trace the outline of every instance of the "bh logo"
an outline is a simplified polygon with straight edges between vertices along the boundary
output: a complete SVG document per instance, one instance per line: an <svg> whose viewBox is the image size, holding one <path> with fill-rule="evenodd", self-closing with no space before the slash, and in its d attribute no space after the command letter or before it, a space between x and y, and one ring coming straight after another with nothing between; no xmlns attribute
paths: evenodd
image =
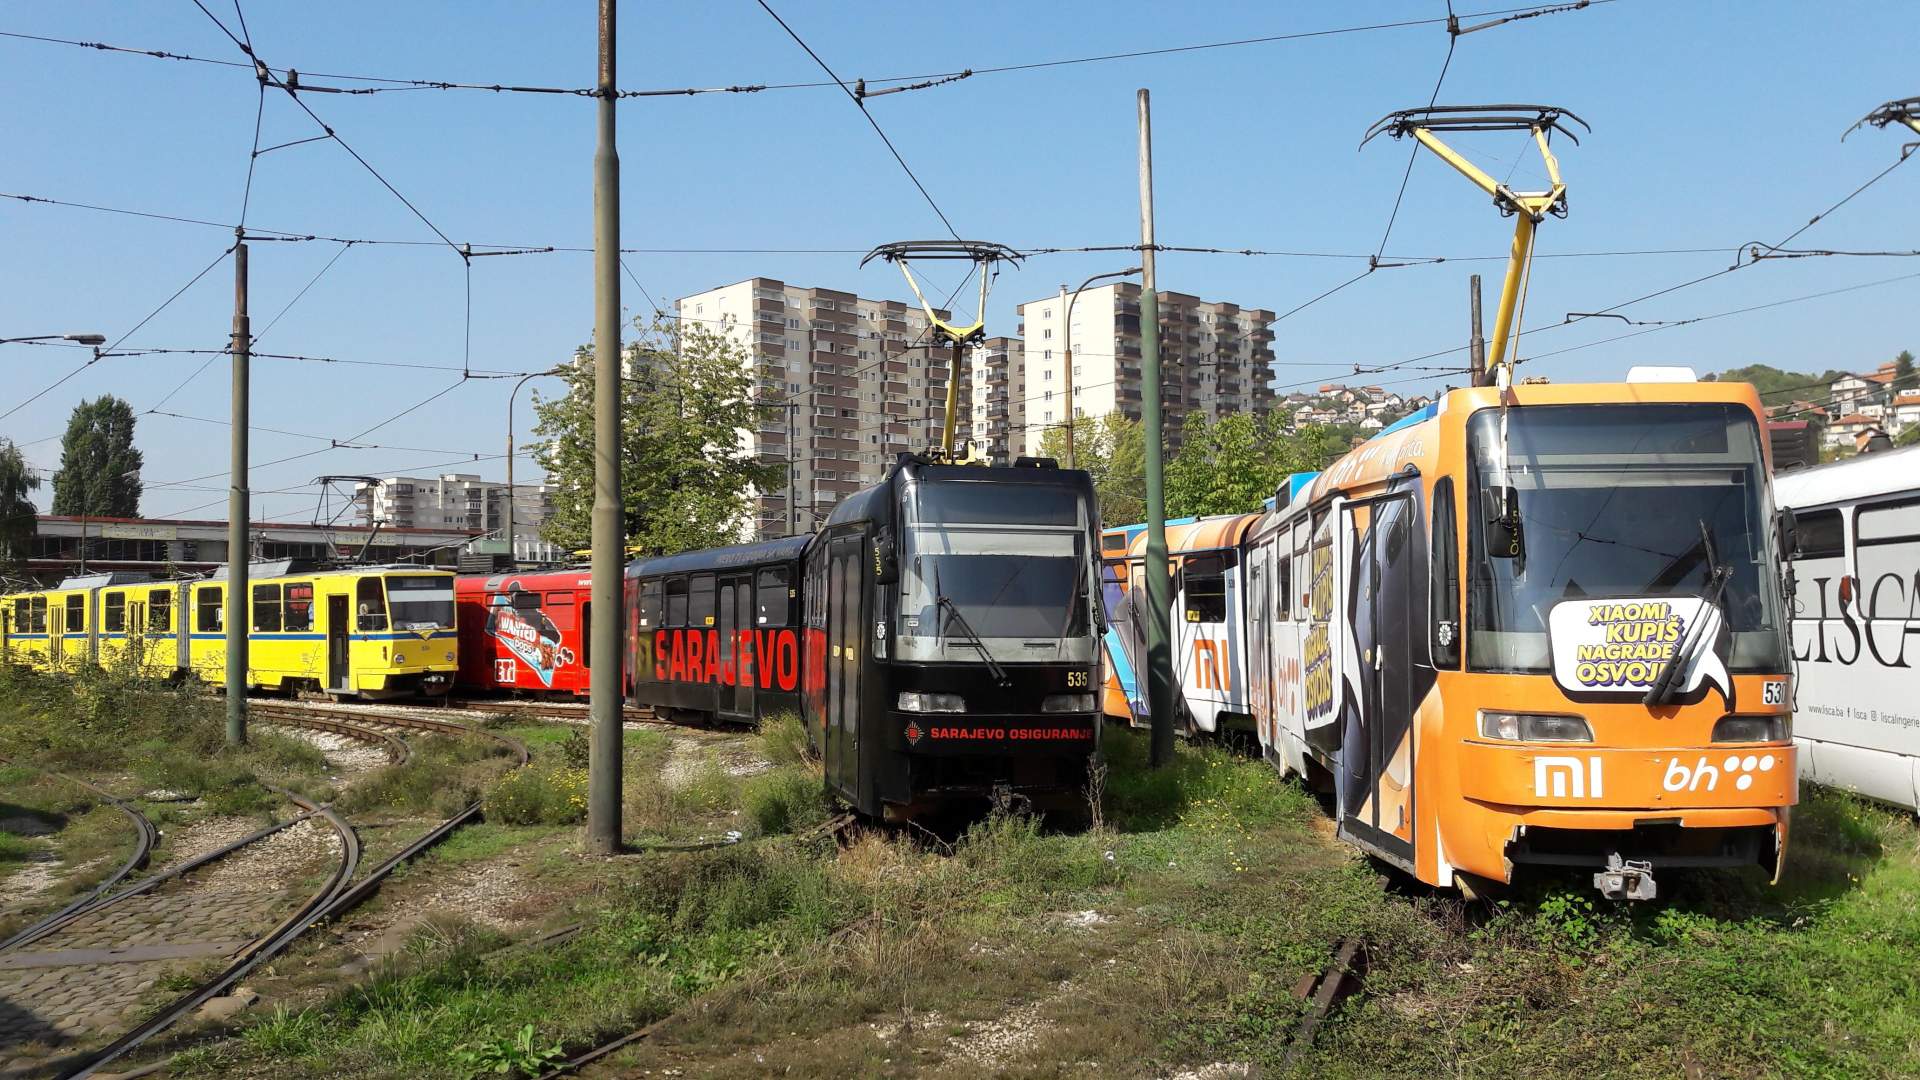
<svg viewBox="0 0 1920 1080"><path fill-rule="evenodd" d="M1573 798L1601 798L1603 794L1601 758L1595 756L1584 759L1564 756L1541 756L1534 759L1534 784L1536 797Z"/></svg>
<svg viewBox="0 0 1920 1080"><path fill-rule="evenodd" d="M1744 791L1752 787L1756 774L1771 771L1776 763L1773 755L1729 755L1716 766L1702 754L1691 768L1678 759L1670 759L1663 778L1663 786L1667 792L1692 791L1714 791L1723 774L1732 779L1735 790Z"/></svg>

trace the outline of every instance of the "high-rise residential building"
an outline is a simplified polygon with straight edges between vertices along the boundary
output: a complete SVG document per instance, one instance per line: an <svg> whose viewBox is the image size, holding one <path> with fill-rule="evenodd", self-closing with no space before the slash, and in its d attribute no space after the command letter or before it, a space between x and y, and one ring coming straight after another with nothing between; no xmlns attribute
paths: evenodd
<svg viewBox="0 0 1920 1080"><path fill-rule="evenodd" d="M968 441L983 449L992 458L1010 460L1022 454L1020 435L1025 429L1025 385L1022 340L1003 336L990 338L972 347L967 368L963 375L963 409L967 419L965 434Z"/></svg>
<svg viewBox="0 0 1920 1080"><path fill-rule="evenodd" d="M1191 417L1215 418L1237 412L1264 414L1273 408L1274 394L1270 386L1274 312L1163 290L1158 293L1163 405L1168 446L1178 447L1183 423ZM1116 411L1136 420L1142 416L1140 317L1140 286L1129 281L1083 290L1073 304L1072 414L1092 418ZM1068 420L1065 301L1057 294L1020 305L1025 363L1010 380L1025 383L1023 425L1009 435L1009 454L1037 453L1044 431Z"/></svg>
<svg viewBox="0 0 1920 1080"><path fill-rule="evenodd" d="M378 484L356 483L354 499L360 522L394 528L459 529L481 532L503 531L508 487L504 484L481 479L477 474L452 473L433 477L385 476ZM516 539L525 540L535 537L552 508L551 489L545 482L513 485Z"/></svg>
<svg viewBox="0 0 1920 1080"><path fill-rule="evenodd" d="M792 285L773 279L758 277L680 298L676 304L677 317L729 337L746 348L761 404L757 430L743 434L743 445L762 460L792 463L790 485L754 493L755 521L744 531L765 538L809 531L829 514L835 502L881 479L885 467L902 451L924 451L939 441L943 425L950 353L947 345L933 343L924 311L900 301L865 299L840 290ZM963 424L970 420L964 399L957 418Z"/></svg>

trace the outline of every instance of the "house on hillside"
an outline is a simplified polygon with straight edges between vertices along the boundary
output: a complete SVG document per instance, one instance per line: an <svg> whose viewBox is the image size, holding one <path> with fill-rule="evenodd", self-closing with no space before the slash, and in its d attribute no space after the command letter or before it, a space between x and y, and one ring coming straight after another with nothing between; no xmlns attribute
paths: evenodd
<svg viewBox="0 0 1920 1080"><path fill-rule="evenodd" d="M1853 413L1842 416L1828 425L1823 441L1826 446L1836 448L1854 446L1857 436L1870 431L1880 430L1880 426L1875 417L1860 413Z"/></svg>
<svg viewBox="0 0 1920 1080"><path fill-rule="evenodd" d="M1834 380L1829 386L1829 399L1834 412L1844 415L1855 413L1866 415L1879 415L1887 401L1890 386L1895 376L1895 363L1890 362L1880 365L1875 372L1863 375L1847 375Z"/></svg>
<svg viewBox="0 0 1920 1080"><path fill-rule="evenodd" d="M1906 390L1896 394L1893 398L1886 416L1888 430L1894 434L1899 434L1920 421L1920 390Z"/></svg>

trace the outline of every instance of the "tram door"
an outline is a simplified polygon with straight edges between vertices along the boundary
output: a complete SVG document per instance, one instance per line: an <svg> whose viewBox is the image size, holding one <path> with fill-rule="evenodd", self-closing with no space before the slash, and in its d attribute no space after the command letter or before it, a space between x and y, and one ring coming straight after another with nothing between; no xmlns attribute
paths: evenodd
<svg viewBox="0 0 1920 1080"><path fill-rule="evenodd" d="M720 578L716 611L719 636L719 661L722 672L733 672L734 685L728 686L722 680L717 710L721 717L751 719L754 711L753 677L741 669L741 634L752 629L752 580L750 575ZM756 656L753 661L756 666L764 659Z"/></svg>
<svg viewBox="0 0 1920 1080"><path fill-rule="evenodd" d="M1355 648L1353 664L1346 674L1353 685L1343 708L1339 804L1340 834L1392 860L1410 864L1413 856L1413 738L1415 629L1425 623L1415 613L1416 580L1414 506L1407 495L1392 495L1344 507L1349 567L1348 618Z"/></svg>
<svg viewBox="0 0 1920 1080"><path fill-rule="evenodd" d="M1269 727L1273 711L1269 640L1272 632L1268 594L1269 588L1267 570L1271 547L1261 546L1248 549L1245 564L1247 575L1247 644L1245 668L1249 706L1255 718L1256 730L1265 745L1271 746L1275 740Z"/></svg>
<svg viewBox="0 0 1920 1080"><path fill-rule="evenodd" d="M64 664L66 619L67 608L63 602L59 604L49 604L48 617L48 641L50 666L51 670L60 670Z"/></svg>
<svg viewBox="0 0 1920 1080"><path fill-rule="evenodd" d="M127 653L131 658L131 664L137 670L143 670L146 665L147 641L147 603L132 599L130 595L125 604L124 625L126 635Z"/></svg>
<svg viewBox="0 0 1920 1080"><path fill-rule="evenodd" d="M349 635L352 620L350 598L343 594L330 594L327 598L327 685L330 690L345 691L350 689L350 664Z"/></svg>
<svg viewBox="0 0 1920 1080"><path fill-rule="evenodd" d="M856 535L831 540L828 556L826 717L825 732L825 769L829 784L859 801L858 770L860 740L861 649L866 619L863 608L864 584L863 537Z"/></svg>

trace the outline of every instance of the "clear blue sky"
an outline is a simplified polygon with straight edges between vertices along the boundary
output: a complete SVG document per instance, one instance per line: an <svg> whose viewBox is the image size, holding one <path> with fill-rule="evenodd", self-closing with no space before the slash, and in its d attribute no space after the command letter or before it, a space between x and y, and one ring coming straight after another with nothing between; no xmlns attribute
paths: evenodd
<svg viewBox="0 0 1920 1080"><path fill-rule="evenodd" d="M1540 253L1711 246L1715 253L1539 261L1526 324L1605 306L1727 266L1734 245L1784 236L1897 158L1899 131L1840 132L1878 102L1920 92L1910 8L1889 4L1617 2L1474 33L1459 40L1441 102L1542 101L1570 107L1594 125L1580 146L1557 142L1573 214L1542 226ZM1136 241L1134 89L1153 89L1160 242L1364 254L1376 249L1406 161L1407 145L1381 140L1356 153L1361 132L1387 110L1426 103L1448 45L1445 29L1433 25L994 75L872 101L872 110L962 233L1023 248ZM852 105L832 88L630 100L620 105L625 247L857 249L943 230ZM238 216L257 99L249 72L0 38L1 191L230 222ZM308 95L313 108L456 242L589 245L594 103L590 99L423 90L367 96ZM843 77L878 78L1444 15L1444 3L989 4L781 2L776 7ZM589 86L596 54L592 3L252 3L245 9L256 49L276 68L490 83ZM231 242L222 230L0 200L0 337L87 329L119 338ZM1920 342L1911 317L1916 280L1544 357L1529 369L1559 380L1618 377L1633 363L1864 369ZM266 352L459 366L463 350L461 261L445 247L353 247L258 344ZM1327 380L1463 342L1467 274L1477 269L1497 291L1499 261L1385 270L1276 326L1279 383ZM628 89L816 80L818 69L751 0L625 4L619 82ZM563 358L592 333L591 256L565 253L475 260L471 358L475 369L531 371ZM248 224L347 237L434 239L430 231L335 144L316 141L259 159ZM451 383L456 374L260 360L253 375L255 425L344 438ZM71 1L0 8L0 29L230 59L237 51L191 3ZM1825 258L1770 262L1627 309L1639 319L1684 319L1920 271L1913 259ZM627 262L659 301L757 274L911 300L892 268L856 269L858 255L647 254ZM1503 256L1511 226L1466 182L1424 154L1415 164L1389 254ZM1167 254L1160 261L1160 287L1285 311L1358 272L1352 261ZM225 428L151 414L140 422L149 515L224 516ZM101 361L0 425L37 465L53 466L69 409L109 390L145 411L207 358L152 355ZM507 382L471 382L364 441L429 451L501 453ZM1920 247L1912 213L1920 166L1904 167L1800 238L1797 245L1869 249ZM232 270L223 264L121 346L219 348L228 334ZM999 277L988 329L1013 334L1015 305L1128 261L1123 254L1043 256ZM255 333L340 249L325 243L252 244ZM302 485L320 473L376 473L448 463L456 454L342 449L255 471L256 491ZM0 345L2 412L85 360L80 350ZM1537 157L1511 134L1460 141L1518 188L1538 183ZM225 360L220 358L164 408L213 419L227 416ZM1625 333L1618 321L1592 320L1528 338L1524 356ZM318 134L285 96L267 97L264 146ZM305 521L316 501L312 490L260 496L254 516ZM325 444L258 431L253 460L267 462ZM231 25L231 0L207 1Z"/></svg>

